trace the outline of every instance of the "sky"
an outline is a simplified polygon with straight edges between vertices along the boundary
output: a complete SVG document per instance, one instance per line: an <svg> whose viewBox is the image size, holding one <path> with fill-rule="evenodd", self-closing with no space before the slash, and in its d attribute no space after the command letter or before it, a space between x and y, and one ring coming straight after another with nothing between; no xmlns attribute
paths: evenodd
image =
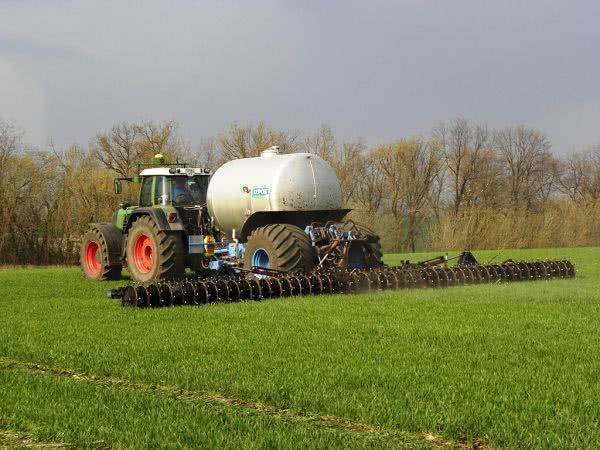
<svg viewBox="0 0 600 450"><path fill-rule="evenodd" d="M546 132L556 153L564 154L600 143L600 1L525 0L299 1L252 0L186 1L0 0L0 119L15 122L24 132L24 141L35 146L86 144L98 133L121 121L174 120L180 124L180 134L194 146L226 129L234 120L245 125L263 120L272 127L303 133L315 132L323 122L329 125L340 141L362 136L371 146L411 135L427 135L437 123L459 117L498 128L523 124Z"/></svg>

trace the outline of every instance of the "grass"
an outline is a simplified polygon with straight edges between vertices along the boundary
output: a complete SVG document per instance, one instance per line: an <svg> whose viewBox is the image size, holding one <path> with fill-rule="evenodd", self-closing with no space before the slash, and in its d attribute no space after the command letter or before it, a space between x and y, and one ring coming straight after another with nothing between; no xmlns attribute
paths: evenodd
<svg viewBox="0 0 600 450"><path fill-rule="evenodd" d="M36 439L88 446L100 441L116 447L188 446L193 447L281 447L332 448L435 445L422 437L425 432L453 441L478 439L493 447L569 447L590 448L599 447L600 383L600 271L599 248L504 251L496 259L524 259L568 256L577 264L578 278L573 280L388 292L359 295L310 297L152 310L132 310L103 299L106 288L120 284L85 282L76 268L0 269L0 355L6 363L0 365L0 428L31 434ZM6 361L29 362L52 368L94 374L99 380L117 378L131 383L166 386L201 393L204 399L194 401L102 383L9 365ZM273 413L205 400L210 393L238 401L261 405ZM351 421L348 427L318 422L321 415ZM483 262L498 252L475 252ZM390 255L387 262L396 263L407 255ZM285 418L276 411L292 410L296 416ZM372 427L376 432L361 432L361 427Z"/></svg>
<svg viewBox="0 0 600 450"><path fill-rule="evenodd" d="M0 385L11 387L2 394L0 427L20 430L33 434L44 442L49 441L55 445L80 448L172 448L176 447L233 449L248 448L292 448L300 446L314 448L390 448L396 445L425 446L411 436L371 433L357 433L327 427L323 424L299 417L288 419L216 402L197 401L191 396L177 396L175 392L158 395L151 390L129 389L125 386L107 386L100 383L78 382L60 377L49 376L15 368L0 371Z"/></svg>

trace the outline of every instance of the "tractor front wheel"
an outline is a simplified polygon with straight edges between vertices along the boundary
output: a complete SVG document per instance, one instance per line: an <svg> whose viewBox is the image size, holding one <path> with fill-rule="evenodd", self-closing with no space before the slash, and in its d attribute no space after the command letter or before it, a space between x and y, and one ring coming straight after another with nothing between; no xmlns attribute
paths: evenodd
<svg viewBox="0 0 600 450"><path fill-rule="evenodd" d="M161 230L150 216L142 216L134 222L128 234L126 254L128 271L133 279L139 282L145 282L154 280L175 278L183 273L185 269L185 259L183 242L180 233Z"/></svg>

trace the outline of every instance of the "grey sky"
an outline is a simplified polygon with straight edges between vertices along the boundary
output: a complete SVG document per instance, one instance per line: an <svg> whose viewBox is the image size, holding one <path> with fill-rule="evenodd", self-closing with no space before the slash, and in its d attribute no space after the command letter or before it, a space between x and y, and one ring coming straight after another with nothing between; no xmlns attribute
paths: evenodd
<svg viewBox="0 0 600 450"><path fill-rule="evenodd" d="M557 152L564 153L600 142L600 1L463 1L459 0L369 1L66 1L0 0L0 117L15 121L26 133L25 141L42 147L52 139L60 146L76 142L86 145L96 133L122 121L174 119L181 124L181 134L194 145L228 127L233 120L243 123L265 120L270 126L303 132L316 130L322 122L330 125L341 140L361 136L371 145L415 134L427 134L437 122L460 116L496 127L523 124L541 129L549 135Z"/></svg>

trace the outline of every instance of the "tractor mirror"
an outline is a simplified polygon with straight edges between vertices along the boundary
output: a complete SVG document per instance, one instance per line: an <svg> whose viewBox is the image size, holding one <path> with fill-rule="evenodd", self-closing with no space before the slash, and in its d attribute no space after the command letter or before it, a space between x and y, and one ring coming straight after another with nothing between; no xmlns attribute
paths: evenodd
<svg viewBox="0 0 600 450"><path fill-rule="evenodd" d="M117 179L115 179L114 182L114 190L116 194L121 194L122 190L122 185L121 180Z"/></svg>

